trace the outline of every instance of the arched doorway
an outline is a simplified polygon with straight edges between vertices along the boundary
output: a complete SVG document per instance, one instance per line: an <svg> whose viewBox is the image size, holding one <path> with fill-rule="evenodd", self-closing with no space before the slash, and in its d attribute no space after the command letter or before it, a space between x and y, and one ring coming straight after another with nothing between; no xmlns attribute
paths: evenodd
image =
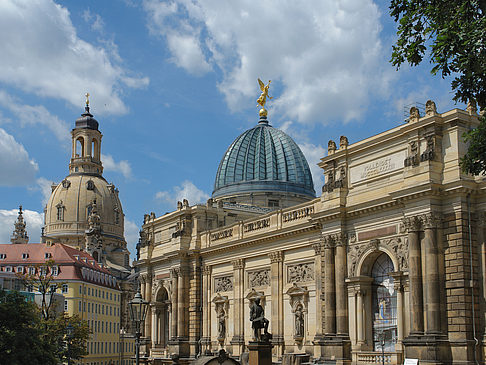
<svg viewBox="0 0 486 365"><path fill-rule="evenodd" d="M373 279L372 284L372 315L373 345L374 351L381 351L390 352L395 351L395 345L397 342L397 320L398 316L397 309L397 294L394 285L394 278L390 275L394 270L394 266L392 261L386 253L382 253L376 258L371 271L371 275Z"/></svg>
<svg viewBox="0 0 486 365"><path fill-rule="evenodd" d="M162 286L158 291L156 296L155 309L155 319L152 325L152 332L153 330L152 339L153 347L166 348L169 338L169 326L170 328L169 309L170 303L168 294L167 290Z"/></svg>

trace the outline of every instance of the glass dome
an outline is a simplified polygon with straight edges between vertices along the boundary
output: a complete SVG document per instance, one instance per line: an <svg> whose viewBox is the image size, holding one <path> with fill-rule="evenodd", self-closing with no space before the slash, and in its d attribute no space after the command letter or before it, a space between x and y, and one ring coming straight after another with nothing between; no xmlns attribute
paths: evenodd
<svg viewBox="0 0 486 365"><path fill-rule="evenodd" d="M315 194L311 173L306 158L296 143L284 132L269 125L265 118L261 118L259 124L240 135L229 147L219 165L214 185L213 198L225 197L235 194L262 192L294 193L314 198Z"/></svg>

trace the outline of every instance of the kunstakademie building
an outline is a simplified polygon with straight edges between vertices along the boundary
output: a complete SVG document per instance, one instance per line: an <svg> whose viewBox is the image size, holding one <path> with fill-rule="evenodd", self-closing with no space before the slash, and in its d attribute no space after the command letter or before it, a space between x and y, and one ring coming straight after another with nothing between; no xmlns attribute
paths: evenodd
<svg viewBox="0 0 486 365"><path fill-rule="evenodd" d="M159 217L146 214L138 248L141 292L150 305L144 331L147 342L144 354L154 365L176 353L184 360L223 348L235 357L241 355L252 338L249 308L255 298L260 297L273 335L273 361L319 361L339 364L402 363L405 358L413 358L425 363L484 363L483 340L485 321L486 253L483 225L486 207L486 183L482 177L474 177L461 172L459 163L467 148L462 139L463 133L478 124L477 112L471 104L466 111L457 109L438 114L434 102L428 101L424 117L413 107L407 122L387 131L352 144L343 135L337 143L329 140L328 153L319 164L325 177L325 184L316 198L308 163L296 143L283 132L272 127L264 113L256 126L237 138L224 154L217 171L212 198L203 205L190 205L188 201L179 202L176 210Z"/></svg>

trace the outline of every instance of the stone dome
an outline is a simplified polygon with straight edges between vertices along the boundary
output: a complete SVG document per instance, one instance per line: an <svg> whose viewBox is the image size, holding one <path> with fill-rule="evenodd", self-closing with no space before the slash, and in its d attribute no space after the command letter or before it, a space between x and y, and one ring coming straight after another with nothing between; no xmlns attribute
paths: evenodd
<svg viewBox="0 0 486 365"><path fill-rule="evenodd" d="M62 182L55 186L46 206L45 217L45 227L44 234L47 239L55 238L63 243L67 243L76 237L83 237L85 232L88 228L88 218L93 202L96 202L97 210L101 220L101 230L106 240L124 241L124 217L120 200L118 196L118 189L113 185L108 183L102 176L83 174L69 174ZM84 241L79 243L84 246Z"/></svg>
<svg viewBox="0 0 486 365"><path fill-rule="evenodd" d="M267 195L272 193L299 196L306 200L315 198L315 191L309 166L304 155L296 143L284 132L269 125L264 115L258 125L244 132L229 146L220 163L216 176L212 197L216 199L230 197L234 195L245 195L265 192Z"/></svg>

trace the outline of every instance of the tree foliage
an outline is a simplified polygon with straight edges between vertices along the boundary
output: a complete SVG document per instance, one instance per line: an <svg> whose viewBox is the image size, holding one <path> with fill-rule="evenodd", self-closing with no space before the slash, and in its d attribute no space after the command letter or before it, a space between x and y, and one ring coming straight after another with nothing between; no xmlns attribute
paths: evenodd
<svg viewBox="0 0 486 365"><path fill-rule="evenodd" d="M44 319L38 307L33 302L27 302L25 297L17 292L8 293L2 290L0 294L0 364L15 365L19 364L40 365L55 365L66 362L68 358L78 360L87 354L87 344L90 334L88 323L77 316L70 317L66 315L60 316L56 318ZM73 331L72 336L67 336L67 325L72 325Z"/></svg>
<svg viewBox="0 0 486 365"><path fill-rule="evenodd" d="M26 301L24 297L17 292L6 293L3 289L0 293L0 355L1 363L14 365L27 364L31 365L58 364L55 358L50 350L51 346L46 346L43 340L43 327L41 324L41 317L37 306L33 303Z"/></svg>
<svg viewBox="0 0 486 365"><path fill-rule="evenodd" d="M475 100L482 110L486 105L486 0L391 0L390 9L391 16L398 22L397 41L393 48L391 63L399 68L405 61L414 67L422 62L428 47L430 51L430 60L433 65L431 72L435 74L439 73L443 77L453 75L452 88L455 93L454 100L466 103L470 100Z"/></svg>
<svg viewBox="0 0 486 365"><path fill-rule="evenodd" d="M87 349L87 344L90 334L90 330L87 322L81 319L79 316L75 315L71 317L64 315L54 319L46 321L44 321L45 326L47 329L44 335L44 341L48 343L54 354L57 359L62 362L67 362L68 357L74 360L81 359L83 356L88 354ZM66 329L68 325L71 325L73 329L73 333L71 337L66 335Z"/></svg>
<svg viewBox="0 0 486 365"><path fill-rule="evenodd" d="M53 269L58 270L57 266L54 260L50 259L44 263L35 265L35 274L30 274L26 272L22 274L18 274L25 287L37 292L41 294L41 313L44 320L49 320L54 315L51 313L51 309L53 302L53 294L57 289L62 287L62 282L56 280L56 276L54 274Z"/></svg>
<svg viewBox="0 0 486 365"><path fill-rule="evenodd" d="M398 68L406 62L413 66L420 64L426 55L427 47L430 51L430 61L433 65L431 72L435 74L439 73L442 77L453 76L451 84L454 93L453 101L466 103L470 101L477 103L483 112L486 107L486 0L391 0L390 9L391 16L398 22L397 41L393 48L391 62ZM461 160L461 167L464 172L476 175L486 174L486 118L484 114L480 119L480 126L464 134L464 139L469 145L468 151Z"/></svg>

